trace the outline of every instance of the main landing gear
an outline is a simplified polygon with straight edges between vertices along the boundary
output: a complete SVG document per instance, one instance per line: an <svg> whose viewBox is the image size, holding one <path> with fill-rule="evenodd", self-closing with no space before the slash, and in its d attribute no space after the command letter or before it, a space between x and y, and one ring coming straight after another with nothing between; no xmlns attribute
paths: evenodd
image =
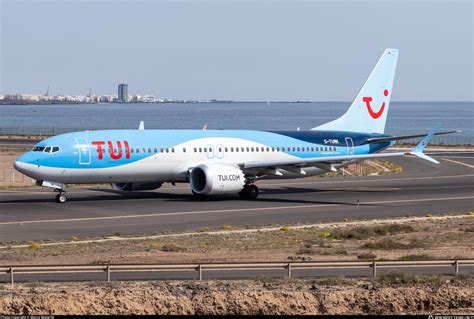
<svg viewBox="0 0 474 319"><path fill-rule="evenodd" d="M258 187L252 184L246 184L243 189L239 194L239 195L241 199L247 199L254 200L258 197L259 191Z"/></svg>
<svg viewBox="0 0 474 319"><path fill-rule="evenodd" d="M65 191L61 189L62 190L57 190L58 194L56 195L55 200L58 203L65 203L67 200L67 196L64 194L66 193Z"/></svg>

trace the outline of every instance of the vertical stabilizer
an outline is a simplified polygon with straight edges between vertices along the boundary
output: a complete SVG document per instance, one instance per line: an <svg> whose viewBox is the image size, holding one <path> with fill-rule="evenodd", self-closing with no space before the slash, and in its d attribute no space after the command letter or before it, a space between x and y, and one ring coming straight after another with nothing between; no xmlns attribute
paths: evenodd
<svg viewBox="0 0 474 319"><path fill-rule="evenodd" d="M335 120L312 129L313 130L327 130L346 131L368 133L384 133L385 125L387 117L394 78L398 57L398 49L386 49L362 88L346 113L339 118Z"/></svg>

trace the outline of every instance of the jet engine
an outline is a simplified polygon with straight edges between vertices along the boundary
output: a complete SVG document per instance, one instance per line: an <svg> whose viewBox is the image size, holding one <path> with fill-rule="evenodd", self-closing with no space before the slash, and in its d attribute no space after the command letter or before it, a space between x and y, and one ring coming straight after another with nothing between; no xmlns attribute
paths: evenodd
<svg viewBox="0 0 474 319"><path fill-rule="evenodd" d="M194 194L203 195L230 194L237 194L243 190L245 183L245 178L243 173L239 168L228 165L216 164L208 165L204 164L193 168L190 174L190 184Z"/></svg>
<svg viewBox="0 0 474 319"><path fill-rule="evenodd" d="M161 187L162 183L112 183L112 188L116 190L129 191L152 190L157 189Z"/></svg>

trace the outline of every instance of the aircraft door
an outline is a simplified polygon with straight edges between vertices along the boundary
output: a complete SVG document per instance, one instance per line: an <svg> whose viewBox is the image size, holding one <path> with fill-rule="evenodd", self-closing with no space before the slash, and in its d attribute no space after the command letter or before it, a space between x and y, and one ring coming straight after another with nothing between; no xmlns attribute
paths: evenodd
<svg viewBox="0 0 474 319"><path fill-rule="evenodd" d="M351 137L347 137L345 138L347 149L347 155L354 155L354 145L353 141Z"/></svg>
<svg viewBox="0 0 474 319"><path fill-rule="evenodd" d="M86 138L80 137L82 138L76 138L77 150L78 150L79 158L79 164L82 165L87 165L91 163L91 155L90 146Z"/></svg>
<svg viewBox="0 0 474 319"><path fill-rule="evenodd" d="M207 155L208 159L213 159L214 157L214 153L215 149L214 149L213 145L209 144L207 146Z"/></svg>

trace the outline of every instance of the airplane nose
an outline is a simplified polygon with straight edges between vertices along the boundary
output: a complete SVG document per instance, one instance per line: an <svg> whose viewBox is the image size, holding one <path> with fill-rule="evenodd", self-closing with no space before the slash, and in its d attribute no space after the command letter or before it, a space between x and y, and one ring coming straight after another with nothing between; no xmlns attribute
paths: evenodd
<svg viewBox="0 0 474 319"><path fill-rule="evenodd" d="M26 173L25 172L27 169L27 164L19 161L15 161L13 165L16 170L22 173Z"/></svg>
<svg viewBox="0 0 474 319"><path fill-rule="evenodd" d="M34 165L23 162L16 160L13 164L13 166L15 169L23 174L32 178L36 178L35 170Z"/></svg>

